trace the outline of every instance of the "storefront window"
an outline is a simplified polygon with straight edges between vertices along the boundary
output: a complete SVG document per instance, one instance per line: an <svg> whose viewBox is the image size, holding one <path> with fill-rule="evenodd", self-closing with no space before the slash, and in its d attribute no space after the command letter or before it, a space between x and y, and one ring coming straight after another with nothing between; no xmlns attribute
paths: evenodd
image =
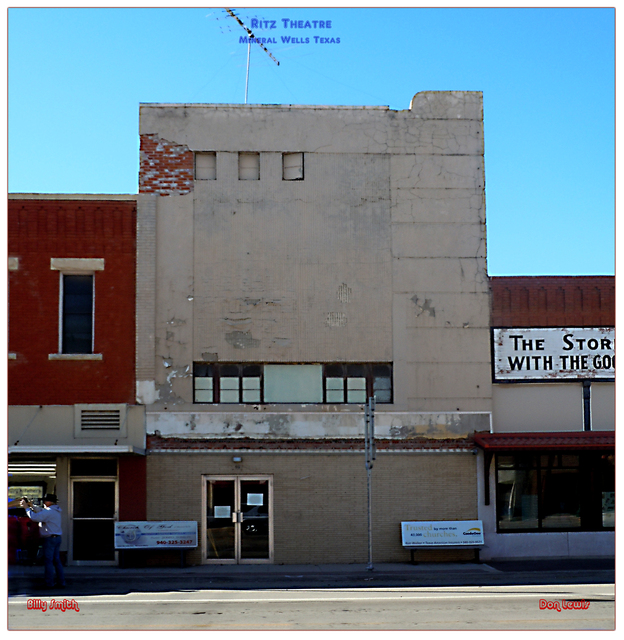
<svg viewBox="0 0 624 640"><path fill-rule="evenodd" d="M614 527L614 457L593 452L581 453L556 453L537 453L497 454L496 461L498 530L502 532L560 530L595 530ZM602 513L602 521L598 520L599 508Z"/></svg>
<svg viewBox="0 0 624 640"><path fill-rule="evenodd" d="M600 473L602 504L602 526L606 528L615 528L615 459L614 455L601 455Z"/></svg>
<svg viewBox="0 0 624 640"><path fill-rule="evenodd" d="M534 469L501 469L498 473L498 499L499 529L534 529L538 527L538 471Z"/></svg>

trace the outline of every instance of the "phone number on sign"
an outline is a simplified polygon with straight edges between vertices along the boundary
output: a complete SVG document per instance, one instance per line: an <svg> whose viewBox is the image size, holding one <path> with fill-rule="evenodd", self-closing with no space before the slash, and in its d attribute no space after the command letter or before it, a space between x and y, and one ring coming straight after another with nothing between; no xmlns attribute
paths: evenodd
<svg viewBox="0 0 624 640"><path fill-rule="evenodd" d="M192 539L187 539L189 540L177 540L157 541L156 544L159 545L190 545L194 544Z"/></svg>

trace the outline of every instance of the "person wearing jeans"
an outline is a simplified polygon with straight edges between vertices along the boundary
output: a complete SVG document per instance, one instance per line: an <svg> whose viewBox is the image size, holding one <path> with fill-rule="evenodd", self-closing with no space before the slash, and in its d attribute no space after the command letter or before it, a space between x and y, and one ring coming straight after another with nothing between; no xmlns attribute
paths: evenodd
<svg viewBox="0 0 624 640"><path fill-rule="evenodd" d="M62 539L61 516L62 512L57 503L57 498L55 494L46 494L43 508L33 506L26 498L22 498L21 504L26 510L28 517L39 524L39 529L42 540L43 553L45 566L45 580L46 586L51 588L55 586L65 587L65 578L60 556L60 548Z"/></svg>

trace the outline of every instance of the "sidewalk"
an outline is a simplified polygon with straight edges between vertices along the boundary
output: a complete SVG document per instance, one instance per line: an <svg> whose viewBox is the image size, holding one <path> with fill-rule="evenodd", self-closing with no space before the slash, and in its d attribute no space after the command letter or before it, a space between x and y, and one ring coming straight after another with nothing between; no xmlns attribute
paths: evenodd
<svg viewBox="0 0 624 640"><path fill-rule="evenodd" d="M140 592L212 589L291 589L436 587L447 586L499 586L519 584L554 584L613 583L615 579L614 558L571 559L502 560L479 563L376 563L370 571L365 564L315 565L209 565L186 567L155 567L133 568L77 566L65 567L67 587L63 590L42 590L43 578L43 566L9 565L8 595L29 595L33 594L76 595L117 594Z"/></svg>

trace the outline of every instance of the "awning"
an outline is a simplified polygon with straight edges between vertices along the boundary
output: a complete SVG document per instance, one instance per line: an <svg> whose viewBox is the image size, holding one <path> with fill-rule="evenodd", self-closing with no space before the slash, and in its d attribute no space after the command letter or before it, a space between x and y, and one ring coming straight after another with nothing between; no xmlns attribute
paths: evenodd
<svg viewBox="0 0 624 640"><path fill-rule="evenodd" d="M145 456L146 452L144 448L135 447L134 445L94 445L90 446L80 445L17 445L8 447L8 454L49 454L53 453L58 454L83 454L87 453L98 454L120 454L131 453Z"/></svg>
<svg viewBox="0 0 624 640"><path fill-rule="evenodd" d="M615 432L601 432L583 431L581 432L561 432L505 433L474 433L474 443L484 451L484 500L486 505L490 504L489 468L495 453L502 452L527 451L539 452L546 451L602 451L615 449Z"/></svg>
<svg viewBox="0 0 624 640"><path fill-rule="evenodd" d="M516 451L525 450L543 450L547 451L560 450L599 450L610 449L615 446L615 432L602 432L585 431L581 432L517 433L475 433L474 438L475 444L488 452Z"/></svg>

